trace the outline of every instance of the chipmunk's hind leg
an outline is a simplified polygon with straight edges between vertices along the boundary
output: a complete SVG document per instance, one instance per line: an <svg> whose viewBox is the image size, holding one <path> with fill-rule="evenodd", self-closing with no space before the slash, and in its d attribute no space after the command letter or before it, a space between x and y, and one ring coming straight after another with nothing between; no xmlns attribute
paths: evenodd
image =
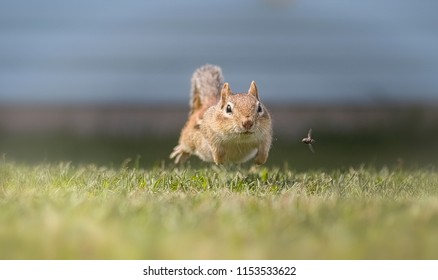
<svg viewBox="0 0 438 280"><path fill-rule="evenodd" d="M191 153L185 151L183 147L181 145L177 145L173 150L169 157L170 159L174 159L175 164L184 163L191 155Z"/></svg>

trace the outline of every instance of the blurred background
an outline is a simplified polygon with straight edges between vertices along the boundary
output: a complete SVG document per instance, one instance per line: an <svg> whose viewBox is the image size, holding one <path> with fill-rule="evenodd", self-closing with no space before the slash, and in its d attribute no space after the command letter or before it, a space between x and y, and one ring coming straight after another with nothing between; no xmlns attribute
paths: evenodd
<svg viewBox="0 0 438 280"><path fill-rule="evenodd" d="M94 163L118 166L129 162L146 167L171 163L166 159L177 141L179 132L187 117L191 73L205 63L219 64L233 91L242 92L247 90L251 81L256 81L263 101L270 109L274 122L275 139L269 164L290 166L296 169L327 169L360 165L417 167L438 164L438 11L438 2L430 0L415 1L393 0L256 0L226 1L222 0L150 1L131 0L115 1L6 0L0 2L0 151L5 159L27 163L70 161L77 163ZM317 141L314 154L300 142L311 126ZM192 164L201 164L195 158Z"/></svg>

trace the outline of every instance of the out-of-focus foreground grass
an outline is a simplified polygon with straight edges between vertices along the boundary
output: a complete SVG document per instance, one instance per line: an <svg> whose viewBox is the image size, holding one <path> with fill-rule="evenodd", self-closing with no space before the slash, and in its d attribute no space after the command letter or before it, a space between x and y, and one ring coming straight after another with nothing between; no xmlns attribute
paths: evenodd
<svg viewBox="0 0 438 280"><path fill-rule="evenodd" d="M299 172L286 167L230 168L157 167L148 169L124 166L115 168L92 165L48 164L24 165L3 160L0 165L0 259L262 259L438 259L438 173L432 167L414 170L360 168Z"/></svg>

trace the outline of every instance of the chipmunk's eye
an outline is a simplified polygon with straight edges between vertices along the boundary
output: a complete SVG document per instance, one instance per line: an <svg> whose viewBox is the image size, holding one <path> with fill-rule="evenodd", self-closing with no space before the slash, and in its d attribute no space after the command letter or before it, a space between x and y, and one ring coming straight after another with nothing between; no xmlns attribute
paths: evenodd
<svg viewBox="0 0 438 280"><path fill-rule="evenodd" d="M226 113L231 114L232 112L232 108L230 104L227 104L226 111Z"/></svg>
<svg viewBox="0 0 438 280"><path fill-rule="evenodd" d="M263 111L262 107L259 103L258 105L257 112L260 113L264 112Z"/></svg>

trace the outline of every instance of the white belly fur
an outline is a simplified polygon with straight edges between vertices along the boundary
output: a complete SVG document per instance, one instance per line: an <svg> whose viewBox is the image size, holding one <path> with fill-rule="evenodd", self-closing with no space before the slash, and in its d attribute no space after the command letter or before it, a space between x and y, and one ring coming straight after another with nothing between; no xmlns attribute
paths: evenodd
<svg viewBox="0 0 438 280"><path fill-rule="evenodd" d="M229 163L242 163L247 161L255 157L258 151L258 143L252 139L235 139L233 141L222 143L225 152L224 157L224 162Z"/></svg>

